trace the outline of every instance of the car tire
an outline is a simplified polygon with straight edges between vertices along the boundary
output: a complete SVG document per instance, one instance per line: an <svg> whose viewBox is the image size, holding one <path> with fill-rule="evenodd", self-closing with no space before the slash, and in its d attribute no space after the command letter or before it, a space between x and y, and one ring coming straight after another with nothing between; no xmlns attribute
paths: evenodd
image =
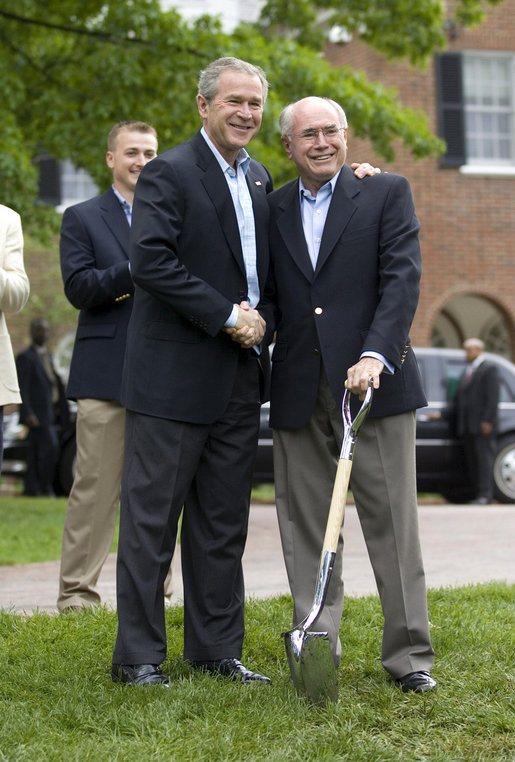
<svg viewBox="0 0 515 762"><path fill-rule="evenodd" d="M72 437L63 445L57 471L59 491L62 495L68 496L71 490L74 480L76 460L76 444L75 437Z"/></svg>
<svg viewBox="0 0 515 762"><path fill-rule="evenodd" d="M494 478L494 494L497 501L501 503L515 503L515 434L510 434L500 439L497 453L494 462L493 474Z"/></svg>

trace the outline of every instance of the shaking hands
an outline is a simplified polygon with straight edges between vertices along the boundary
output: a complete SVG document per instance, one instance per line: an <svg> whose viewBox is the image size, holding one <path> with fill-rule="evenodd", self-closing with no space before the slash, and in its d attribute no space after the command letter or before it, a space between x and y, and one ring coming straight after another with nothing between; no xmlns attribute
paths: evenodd
<svg viewBox="0 0 515 762"><path fill-rule="evenodd" d="M261 315L246 302L242 302L238 307L238 319L235 327L225 327L223 330L231 336L232 340L240 343L243 347L248 348L261 343L265 332L266 324Z"/></svg>

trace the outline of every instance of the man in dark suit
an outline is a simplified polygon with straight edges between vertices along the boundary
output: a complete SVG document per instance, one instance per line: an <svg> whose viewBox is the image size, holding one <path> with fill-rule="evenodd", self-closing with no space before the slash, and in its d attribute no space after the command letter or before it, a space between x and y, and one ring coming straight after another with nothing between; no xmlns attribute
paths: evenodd
<svg viewBox="0 0 515 762"><path fill-rule="evenodd" d="M493 466L495 457L498 420L499 380L497 369L493 363L487 361L483 354L484 344L479 338L470 338L463 343L467 362L466 368L459 381L455 400L456 432L463 441L470 482L476 496L472 503L485 505L491 503L493 498Z"/></svg>
<svg viewBox="0 0 515 762"><path fill-rule="evenodd" d="M54 366L52 357L47 346L50 332L48 321L37 317L30 323L31 345L17 355L16 364L22 399L20 410L20 422L28 427L28 449L27 466L24 481L24 494L30 496L54 496L53 483L59 455L59 440L56 425L66 426L69 420L69 412L62 381Z"/></svg>
<svg viewBox="0 0 515 762"><path fill-rule="evenodd" d="M119 400L127 327L131 313L134 291L128 258L131 215L135 187L141 170L157 154L157 137L153 127L143 122L132 121L116 124L108 135L106 161L114 176L112 186L102 195L66 209L63 216L60 241L61 270L67 299L80 311L67 388L68 397L77 401L77 456L75 477L68 503L64 526L57 607L62 612L86 608L101 601L96 582L111 546L119 503L122 465L125 410Z"/></svg>
<svg viewBox="0 0 515 762"><path fill-rule="evenodd" d="M421 259L418 237L419 228L407 179L390 173L358 181L345 163L347 124L342 107L329 99L309 97L285 108L280 120L283 145L301 177L270 195L270 285L263 314L278 330L272 358L271 423L273 427L277 508L286 566L294 602L294 625L303 619L311 608L342 435L341 404L346 380L353 393L363 395L371 382L375 390L371 413L360 430L353 463L351 485L379 591L384 614L382 664L405 691L423 692L436 687L430 673L434 657L430 640L423 566L419 547L415 461L415 409L426 404L408 334L418 302ZM340 659L339 629L343 606L342 533L327 600L314 630L328 630L336 666ZM275 307L275 318L269 318L269 307Z"/></svg>
<svg viewBox="0 0 515 762"><path fill-rule="evenodd" d="M117 574L118 633L113 657L112 680L143 685L170 683L159 667L167 654L162 585L174 550L178 521L183 507L181 550L184 591L184 657L198 668L245 682L270 680L244 667L240 661L244 631L244 589L241 562L247 530L253 464L257 445L260 406L267 374L266 354L252 349L262 341L265 324L256 309L268 267L267 195L272 180L264 167L251 159L244 149L260 127L268 86L262 70L238 59L226 58L213 62L200 75L197 103L204 128L190 140L162 154L143 169L135 192L130 261L135 288L134 305L128 332L122 398L127 410Z"/></svg>

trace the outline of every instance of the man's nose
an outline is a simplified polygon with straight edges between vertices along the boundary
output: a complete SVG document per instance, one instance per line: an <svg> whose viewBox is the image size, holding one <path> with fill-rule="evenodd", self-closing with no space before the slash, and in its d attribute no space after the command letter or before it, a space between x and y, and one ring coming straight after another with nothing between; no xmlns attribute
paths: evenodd
<svg viewBox="0 0 515 762"><path fill-rule="evenodd" d="M252 116L252 113L248 103L240 103L238 111L246 120Z"/></svg>

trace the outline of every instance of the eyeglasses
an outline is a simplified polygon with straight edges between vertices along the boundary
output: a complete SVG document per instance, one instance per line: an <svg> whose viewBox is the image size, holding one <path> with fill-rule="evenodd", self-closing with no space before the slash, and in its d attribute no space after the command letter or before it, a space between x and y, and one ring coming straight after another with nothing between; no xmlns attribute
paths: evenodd
<svg viewBox="0 0 515 762"><path fill-rule="evenodd" d="M329 125L323 128L307 128L294 136L307 141L313 142L317 140L320 132L327 138L334 138L341 132L345 131L346 127L339 127L333 124L334 125Z"/></svg>

